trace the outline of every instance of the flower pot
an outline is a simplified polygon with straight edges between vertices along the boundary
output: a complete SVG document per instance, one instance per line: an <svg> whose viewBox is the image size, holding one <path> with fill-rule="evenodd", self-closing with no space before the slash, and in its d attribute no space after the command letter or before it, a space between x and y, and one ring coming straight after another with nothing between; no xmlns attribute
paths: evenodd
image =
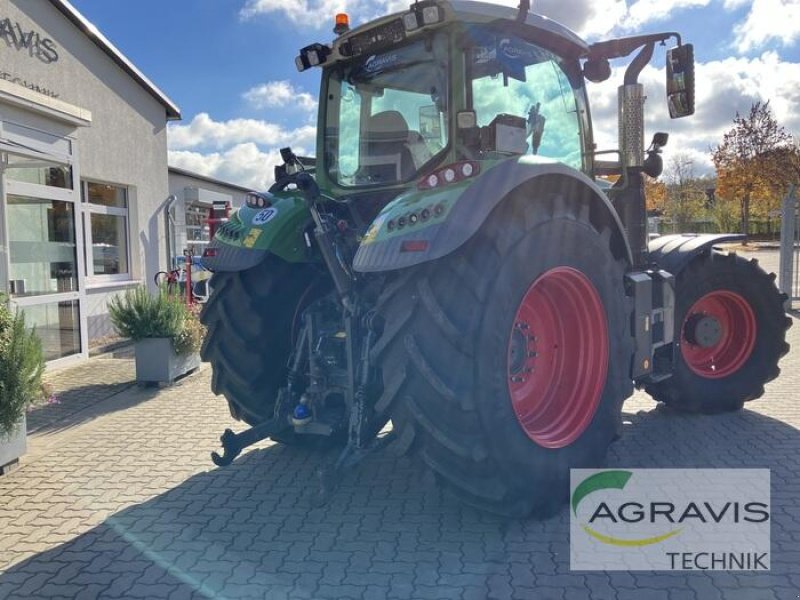
<svg viewBox="0 0 800 600"><path fill-rule="evenodd" d="M193 353L185 355L177 355L173 348L171 338L147 338L135 342L135 353L136 381L143 384L152 383L172 383L177 378L199 367L200 363L199 353Z"/></svg>
<svg viewBox="0 0 800 600"><path fill-rule="evenodd" d="M26 435L26 419L24 415L21 420L13 431L7 435L0 434L0 476L11 469L17 463L19 458L26 453L27 448Z"/></svg>

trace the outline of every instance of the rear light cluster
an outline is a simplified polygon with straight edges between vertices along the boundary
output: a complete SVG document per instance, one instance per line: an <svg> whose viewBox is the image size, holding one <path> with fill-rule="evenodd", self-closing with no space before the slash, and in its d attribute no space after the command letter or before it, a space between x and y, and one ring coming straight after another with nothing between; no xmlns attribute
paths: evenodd
<svg viewBox="0 0 800 600"><path fill-rule="evenodd" d="M423 208L403 215L395 219L390 219L386 225L388 231L400 230L408 226L413 226L417 224L426 222L433 218L439 217L445 213L445 206L441 202L434 205L423 207Z"/></svg>
<svg viewBox="0 0 800 600"><path fill-rule="evenodd" d="M454 163L438 169L426 176L418 182L418 188L421 190L433 189L462 181L475 176L479 173L480 168L478 163L473 161L465 161Z"/></svg>

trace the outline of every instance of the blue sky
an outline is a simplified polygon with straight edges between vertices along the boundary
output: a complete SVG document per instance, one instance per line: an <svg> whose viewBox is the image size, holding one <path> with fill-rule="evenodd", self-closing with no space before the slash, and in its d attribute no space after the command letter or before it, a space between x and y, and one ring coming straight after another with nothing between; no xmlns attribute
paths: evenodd
<svg viewBox="0 0 800 600"><path fill-rule="evenodd" d="M91 21L158 86L182 108L183 121L169 125L170 162L174 165L256 188L268 187L279 146L290 145L303 152L313 153L319 69L297 74L293 61L298 49L311 42L332 40L333 14L345 8L355 24L408 5L395 0L162 0L70 0ZM660 129L672 133L665 159L689 159L698 174L710 171L709 149L731 125L736 111L746 112L755 100L770 100L778 122L800 137L800 0L535 0L534 11L563 22L591 41L645 32L677 31L696 46L698 108L696 116L678 121L668 120L663 99L663 51L659 52L641 78L647 89L648 135ZM609 82L589 87L599 146L616 147L616 88L622 80L617 71ZM519 0L503 0L496 3L516 6Z"/></svg>

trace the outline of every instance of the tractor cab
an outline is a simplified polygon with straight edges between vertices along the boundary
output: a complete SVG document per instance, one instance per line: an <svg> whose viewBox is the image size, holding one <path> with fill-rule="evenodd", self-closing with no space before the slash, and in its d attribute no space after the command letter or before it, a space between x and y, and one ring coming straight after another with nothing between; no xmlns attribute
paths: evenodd
<svg viewBox="0 0 800 600"><path fill-rule="evenodd" d="M639 36L589 45L568 29L544 17L528 13L528 2L522 2L519 9L471 2L427 0L410 5L410 10L379 19L350 31L345 14L337 16L337 37L330 45L315 43L302 49L295 62L299 70L322 66L321 108L318 183L336 195L378 188L405 186L418 181L441 166L468 160L497 160L517 155L533 155L569 166L588 175L624 175L625 166L641 167L644 160L643 94L633 94L620 121L620 149L612 151L620 160L597 160L584 80L603 81L611 75L609 60L643 49L623 88L635 85L639 70L649 61L654 44L675 37L680 44L667 55L668 99L671 116L684 116L693 113L693 80L691 45L682 46L676 33Z"/></svg>
<svg viewBox="0 0 800 600"><path fill-rule="evenodd" d="M567 29L534 14L517 21L518 12L504 7L454 2L424 2L413 5L410 11L384 18L352 31L345 31L329 46L314 44L303 49L295 62L300 70L321 64L322 68L320 167L317 174L318 183L341 192L414 183L441 165L467 160L499 159L514 155L537 155L590 171L591 134L583 78L579 60L589 48Z"/></svg>

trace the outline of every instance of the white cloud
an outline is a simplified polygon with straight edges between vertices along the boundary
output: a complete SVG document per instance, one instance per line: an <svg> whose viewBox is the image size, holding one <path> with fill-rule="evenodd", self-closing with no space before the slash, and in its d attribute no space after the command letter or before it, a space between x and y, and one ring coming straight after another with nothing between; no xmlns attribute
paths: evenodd
<svg viewBox="0 0 800 600"><path fill-rule="evenodd" d="M249 142L276 147L289 145L296 146L313 147L317 128L310 125L301 126L290 130L271 122L253 119L233 119L225 121L215 121L206 113L200 113L194 117L188 125L169 125L168 142L170 150L205 149L220 149L234 145Z"/></svg>
<svg viewBox="0 0 800 600"><path fill-rule="evenodd" d="M332 28L334 14L344 12L350 15L353 24L362 23L377 17L408 9L412 0L297 0L293 2L285 2L281 0L247 0L240 12L241 19L250 19L262 14L280 12L294 24L309 29L324 30ZM534 3L532 11L562 23L582 35L600 35L609 32L626 14L626 0L541 0ZM516 8L519 4L519 0L495 0L494 4Z"/></svg>
<svg viewBox="0 0 800 600"><path fill-rule="evenodd" d="M221 152L204 153L181 150L170 150L168 159L170 165L258 190L266 190L274 180L274 166L281 163L280 156L277 150L263 151L255 143L246 143L233 146Z"/></svg>
<svg viewBox="0 0 800 600"><path fill-rule="evenodd" d="M317 100L309 93L298 90L287 80L272 81L255 86L244 93L242 97L257 109L285 107L296 107L304 111L311 112L315 111L317 107Z"/></svg>
<svg viewBox="0 0 800 600"><path fill-rule="evenodd" d="M622 20L626 13L626 0L541 0L532 3L532 11L562 24L585 37L600 36L608 33ZM516 8L519 4L518 0L509 0L501 3Z"/></svg>
<svg viewBox="0 0 800 600"><path fill-rule="evenodd" d="M638 0L629 7L628 11L621 24L628 30L640 29L646 23L662 21L674 16L675 12L680 10L707 6L711 0L673 0L669 1L659 0Z"/></svg>
<svg viewBox="0 0 800 600"><path fill-rule="evenodd" d="M410 3L399 0L295 0L289 3L282 0L247 0L239 13L241 18L245 20L267 13L280 12L296 25L304 26L310 29L325 29L332 30L336 13L344 12L350 15L352 24L366 21L381 15L387 14L407 8Z"/></svg>
<svg viewBox="0 0 800 600"><path fill-rule="evenodd" d="M606 35L616 27L629 32L641 30L643 26L671 18L679 11L709 6L713 0L537 0L533 5L533 11L563 24L585 37L593 38ZM263 14L280 13L296 26L310 30L325 31L332 29L334 15L340 11L349 14L354 26L380 16L407 9L412 0L296 0L292 2L281 0L246 0L239 12L241 19L248 20ZM750 4L750 10L745 20L735 28L736 46L743 52L761 46L764 42L775 39L786 45L800 38L800 0L722 0L723 10L734 11ZM520 0L494 0L494 4L516 8Z"/></svg>
<svg viewBox="0 0 800 600"><path fill-rule="evenodd" d="M750 10L745 20L734 28L735 44L738 50L743 53L761 47L768 42L776 40L785 46L789 45L800 38L800 0L754 0L751 5Z"/></svg>
<svg viewBox="0 0 800 600"><path fill-rule="evenodd" d="M294 129L287 129L270 122L252 119L234 119L226 121L215 121L206 113L199 113L186 125L170 125L168 129L169 164L205 175L257 189L267 189L273 181L274 166L281 163L279 148L290 146L298 155L314 155L317 128L308 124Z"/></svg>

